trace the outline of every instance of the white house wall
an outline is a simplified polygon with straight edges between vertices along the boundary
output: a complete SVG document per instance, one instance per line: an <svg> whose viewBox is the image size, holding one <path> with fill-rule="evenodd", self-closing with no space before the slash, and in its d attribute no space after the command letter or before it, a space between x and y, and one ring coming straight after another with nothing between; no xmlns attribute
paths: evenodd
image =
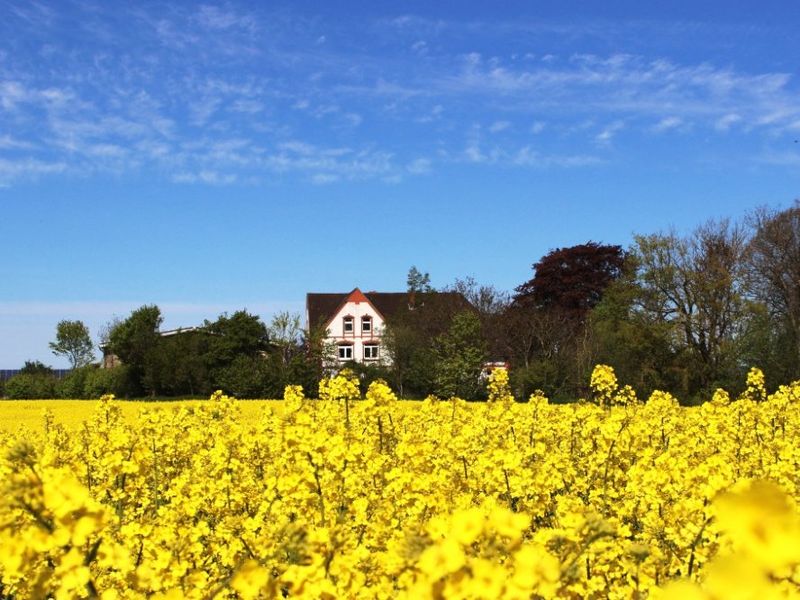
<svg viewBox="0 0 800 600"><path fill-rule="evenodd" d="M381 339L384 326L384 322L381 316L369 302L351 302L344 304L329 323L328 328L328 340L337 346L337 358L338 356L338 346L343 343L351 343L353 347L353 355L352 360L359 362L378 363L386 364L388 360ZM379 358L375 360L364 360L364 344L370 342L379 344ZM362 317L372 317L372 333L362 333ZM344 317L354 317L354 330L350 333L344 331Z"/></svg>

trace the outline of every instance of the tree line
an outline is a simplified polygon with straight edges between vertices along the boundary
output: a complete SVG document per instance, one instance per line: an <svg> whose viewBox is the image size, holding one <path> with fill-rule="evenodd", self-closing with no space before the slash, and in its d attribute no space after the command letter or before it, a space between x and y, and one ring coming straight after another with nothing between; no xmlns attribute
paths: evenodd
<svg viewBox="0 0 800 600"><path fill-rule="evenodd" d="M485 394L481 373L487 360L508 363L514 395L522 399L539 389L553 400L569 401L586 395L591 369L598 363L613 365L619 378L644 396L654 389L668 391L687 403L708 399L717 387L740 391L749 366L759 366L773 385L800 379L800 201L785 210L757 209L740 222L708 221L684 236L673 231L637 236L629 247L595 242L551 250L532 265L532 277L507 293L468 277L438 290L430 286L430 276L412 266L407 279L410 308L390 317L382 342L391 363L382 365L347 364L365 385L378 377L388 381L401 396L419 398L431 394L478 399ZM107 370L91 366L92 344L82 322L59 322L52 352L68 357L74 370L63 382L51 382L53 395L90 397L109 392L122 396L204 396L217 389L242 397L280 397L286 384L299 384L312 393L334 358L323 331L304 331L298 314L280 313L268 324L243 309L170 337L159 332L163 316L155 305L135 309L128 318L110 323L103 335L103 347L120 358L122 365ZM40 398L45 375L37 365L6 383L5 395L22 397L34 387Z"/></svg>
<svg viewBox="0 0 800 600"><path fill-rule="evenodd" d="M402 323L389 327L388 341L399 360L389 378L395 387L412 396L449 390L442 378L474 383L483 359L507 361L514 393L521 399L540 389L551 399L567 401L586 396L590 374L595 364L608 364L643 397L656 388L670 392L688 404L710 398L717 387L741 392L749 366L759 366L773 386L800 379L800 201L785 210L759 208L737 223L727 220L708 221L683 236L674 231L635 236L630 247L593 242L552 250L532 265L533 277L507 293L467 278L445 288L462 293L472 304L472 334L468 334L461 322L461 350L446 345L447 339L429 335L424 326ZM461 369L461 377L451 375Z"/></svg>

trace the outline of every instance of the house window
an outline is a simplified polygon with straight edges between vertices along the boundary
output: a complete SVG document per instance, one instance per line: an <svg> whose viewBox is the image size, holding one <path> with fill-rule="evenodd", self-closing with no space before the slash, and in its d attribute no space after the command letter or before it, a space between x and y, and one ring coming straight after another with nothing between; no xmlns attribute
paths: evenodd
<svg viewBox="0 0 800 600"><path fill-rule="evenodd" d="M366 317L362 317L361 322L362 333L372 333L372 318L368 316Z"/></svg>
<svg viewBox="0 0 800 600"><path fill-rule="evenodd" d="M377 360L379 357L379 344L364 344L364 360Z"/></svg>
<svg viewBox="0 0 800 600"><path fill-rule="evenodd" d="M348 317L344 317L343 322L343 329L344 333L353 333L354 329L354 318L349 316Z"/></svg>
<svg viewBox="0 0 800 600"><path fill-rule="evenodd" d="M338 348L338 359L344 361L353 359L353 345L339 345Z"/></svg>

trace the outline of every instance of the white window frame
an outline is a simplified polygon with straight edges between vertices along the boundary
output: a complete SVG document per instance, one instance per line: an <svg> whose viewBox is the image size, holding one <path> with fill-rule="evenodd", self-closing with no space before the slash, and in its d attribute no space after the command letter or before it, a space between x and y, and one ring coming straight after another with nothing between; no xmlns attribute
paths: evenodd
<svg viewBox="0 0 800 600"><path fill-rule="evenodd" d="M379 360L380 356L379 344L375 343L370 344L364 344L363 349L364 356L364 360ZM374 354L375 355L369 355L367 354Z"/></svg>
<svg viewBox="0 0 800 600"><path fill-rule="evenodd" d="M372 333L372 329L373 321L372 317L368 316L361 317L361 333ZM365 329L365 324L367 326Z"/></svg>
<svg viewBox="0 0 800 600"><path fill-rule="evenodd" d="M343 319L343 333L348 334L354 333L355 327L355 320L353 316L344 316ZM347 328L349 323L349 329Z"/></svg>
<svg viewBox="0 0 800 600"><path fill-rule="evenodd" d="M353 360L353 344L342 344L338 346L337 356L339 360L344 361Z"/></svg>

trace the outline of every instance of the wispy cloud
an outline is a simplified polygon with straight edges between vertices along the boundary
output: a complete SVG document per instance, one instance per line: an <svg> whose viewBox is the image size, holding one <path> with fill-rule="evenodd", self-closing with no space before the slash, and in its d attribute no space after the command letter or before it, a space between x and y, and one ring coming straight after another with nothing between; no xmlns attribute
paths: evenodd
<svg viewBox="0 0 800 600"><path fill-rule="evenodd" d="M673 116L668 116L661 119L657 124L653 126L652 130L657 133L662 133L679 128L684 125L684 121L681 117Z"/></svg>
<svg viewBox="0 0 800 600"><path fill-rule="evenodd" d="M432 168L432 160L425 158L417 158L409 163L406 168L409 173L417 175L427 174L431 172Z"/></svg>
<svg viewBox="0 0 800 600"><path fill-rule="evenodd" d="M729 113L720 117L714 124L716 130L726 132L734 125L742 120L741 116L735 113Z"/></svg>
<svg viewBox="0 0 800 600"><path fill-rule="evenodd" d="M16 160L0 158L0 186L6 187L19 180L26 180L35 179L41 176L62 173L67 170L67 165L63 162L47 162L31 158L24 158Z"/></svg>
<svg viewBox="0 0 800 600"><path fill-rule="evenodd" d="M600 145L609 145L616 134L625 128L625 122L618 120L604 127L594 138L596 143Z"/></svg>
<svg viewBox="0 0 800 600"><path fill-rule="evenodd" d="M11 2L14 26L0 29L0 113L0 178L5 187L26 178L104 172L145 173L177 183L236 185L262 181L271 173L321 184L358 180L397 181L398 177L427 174L436 164L419 162L419 156L441 156L485 164L549 167L600 164L624 128L625 138L674 131L712 135L759 134L767 143L779 133L800 130L800 105L795 78L788 72L653 55L581 51L581 41L621 35L622 26L605 23L452 22L409 15L368 21L334 23L288 11L274 11L230 1L219 4L172 5L158 12L140 4L119 12L102 5L77 4L69 10L30 3ZM35 54L18 56L22 34L41 43ZM98 33L76 46L67 32L76 27ZM564 146L564 140L592 146L599 156L588 156ZM483 134L465 144L462 132L483 123ZM521 48L504 44L509 36L526 42ZM535 134L537 153L523 152ZM547 43L531 41L531 32L544 34ZM676 27L676 36L697 30Z"/></svg>
<svg viewBox="0 0 800 600"><path fill-rule="evenodd" d="M511 124L509 121L503 120L499 120L501 121L496 121L492 123L489 127L489 132L496 133L501 132L509 128Z"/></svg>

